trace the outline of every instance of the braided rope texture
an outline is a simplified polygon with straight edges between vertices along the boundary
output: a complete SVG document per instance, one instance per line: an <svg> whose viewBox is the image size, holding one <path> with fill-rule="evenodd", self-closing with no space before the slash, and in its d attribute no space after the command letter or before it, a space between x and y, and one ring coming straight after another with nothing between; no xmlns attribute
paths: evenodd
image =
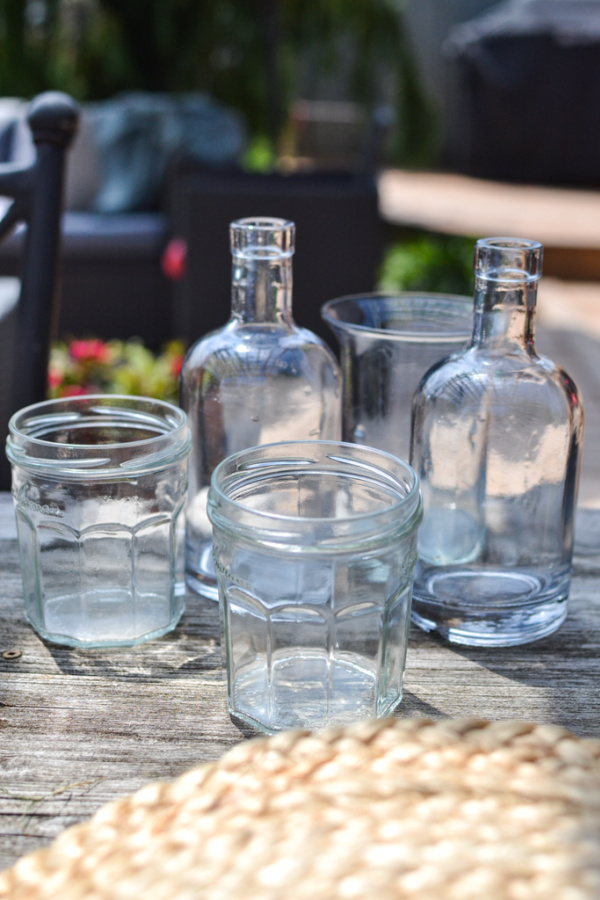
<svg viewBox="0 0 600 900"><path fill-rule="evenodd" d="M289 732L240 744L218 762L198 767L171 783L153 783L132 796L106 805L88 822L68 829L50 845L23 858L0 875L0 897L15 900L245 900L399 900L589 900L600 897L600 740L581 740L559 727L510 721L491 724L473 719L443 721L386 719L319 733Z"/></svg>

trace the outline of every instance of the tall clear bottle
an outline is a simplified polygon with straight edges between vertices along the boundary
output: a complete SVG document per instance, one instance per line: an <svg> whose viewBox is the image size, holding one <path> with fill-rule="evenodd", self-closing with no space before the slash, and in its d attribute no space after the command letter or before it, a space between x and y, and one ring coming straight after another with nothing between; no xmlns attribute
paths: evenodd
<svg viewBox="0 0 600 900"><path fill-rule="evenodd" d="M533 325L538 281L541 275L542 245L534 241L501 238L478 240L475 249L475 314L471 346L431 369L424 377L413 401L411 461L421 480L425 516L419 534L419 558L413 596L413 620L427 631L435 630L453 642L474 645L501 646L530 642L554 632L565 619L570 582L574 519L583 428L583 409L577 387L564 371L535 351Z"/></svg>
<svg viewBox="0 0 600 900"><path fill-rule="evenodd" d="M212 532L206 509L210 479L215 466L228 455L255 445L288 440L339 440L341 436L341 374L335 355L315 334L296 325L292 317L292 258L295 247L295 227L292 222L275 218L246 218L230 224L230 239L233 261L231 317L227 324L193 344L183 363L180 384L181 405L188 414L192 438L187 526L186 577L189 587L216 600L218 593L212 557Z"/></svg>

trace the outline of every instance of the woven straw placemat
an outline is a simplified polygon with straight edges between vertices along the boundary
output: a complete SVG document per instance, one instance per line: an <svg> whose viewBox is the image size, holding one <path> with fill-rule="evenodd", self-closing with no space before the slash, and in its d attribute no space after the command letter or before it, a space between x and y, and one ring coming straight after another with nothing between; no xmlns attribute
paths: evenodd
<svg viewBox="0 0 600 900"><path fill-rule="evenodd" d="M128 798L106 805L87 823L68 829L50 846L27 856L0 875L0 896L23 900L118 900L136 898L147 900L296 900L430 898L434 900L537 900L589 900L600 897L600 740L580 740L558 727L517 722L488 723L472 720L435 722L409 719L371 722L318 734L291 732L238 745L218 762L196 768L170 784L154 783Z"/></svg>

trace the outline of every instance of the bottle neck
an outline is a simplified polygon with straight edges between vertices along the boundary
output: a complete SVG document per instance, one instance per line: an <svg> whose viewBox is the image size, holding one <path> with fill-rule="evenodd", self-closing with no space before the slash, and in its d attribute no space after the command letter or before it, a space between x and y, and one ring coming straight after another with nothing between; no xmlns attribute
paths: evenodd
<svg viewBox="0 0 600 900"><path fill-rule="evenodd" d="M530 278L502 280L492 278L477 276L475 284L475 313L473 339L473 346L483 346L503 352L515 352L521 350L529 352L534 351L534 318L537 295L537 279Z"/></svg>
<svg viewBox="0 0 600 900"><path fill-rule="evenodd" d="M256 322L291 325L292 321L292 255L273 254L266 252L260 255L248 254L240 255L234 254L233 259L232 290L232 316L242 323Z"/></svg>

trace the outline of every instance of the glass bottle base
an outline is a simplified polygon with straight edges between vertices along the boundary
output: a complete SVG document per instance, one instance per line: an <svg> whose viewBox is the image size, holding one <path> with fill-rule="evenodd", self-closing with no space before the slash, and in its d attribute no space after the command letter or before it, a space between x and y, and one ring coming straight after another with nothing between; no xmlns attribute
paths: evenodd
<svg viewBox="0 0 600 900"><path fill-rule="evenodd" d="M208 540L199 546L192 549L188 544L187 552L185 581L188 587L196 593L209 599L218 601L219 597L217 580L214 565L212 549L212 540Z"/></svg>
<svg viewBox="0 0 600 900"><path fill-rule="evenodd" d="M560 627L566 618L569 586L569 571L543 578L537 573L525 570L488 570L427 569L423 567L416 580L413 594L412 619L415 624L427 632L435 631L452 643L473 646L502 647L529 643L550 635Z"/></svg>

